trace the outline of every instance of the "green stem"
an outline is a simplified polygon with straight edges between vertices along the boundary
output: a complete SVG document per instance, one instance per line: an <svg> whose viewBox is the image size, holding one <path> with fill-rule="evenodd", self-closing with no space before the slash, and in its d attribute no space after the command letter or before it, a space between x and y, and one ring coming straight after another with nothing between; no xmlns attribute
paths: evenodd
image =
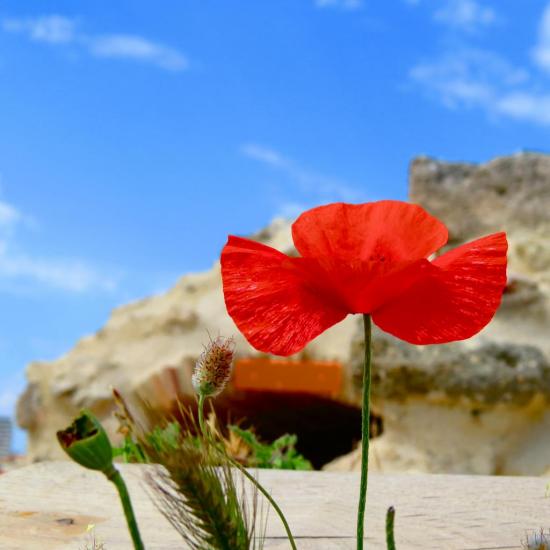
<svg viewBox="0 0 550 550"><path fill-rule="evenodd" d="M394 526L395 510L393 506L388 508L386 518L386 536L387 550L396 550L395 544L394 533Z"/></svg>
<svg viewBox="0 0 550 550"><path fill-rule="evenodd" d="M364 326L364 338L365 346L363 376L362 405L362 450L360 491L358 508L357 527L357 550L363 550L364 526L364 519L366 503L368 476L369 444L370 430L370 396L371 374L371 319L369 314L363 314Z"/></svg>
<svg viewBox="0 0 550 550"><path fill-rule="evenodd" d="M112 465L110 469L103 472L110 481L114 483L118 491L124 512L135 550L144 550L144 546L142 542L141 538L126 485L119 471Z"/></svg>
<svg viewBox="0 0 550 550"><path fill-rule="evenodd" d="M199 394L198 409L198 416L199 426L202 433L205 438L209 438L206 428L204 420L204 408L205 396L201 394L200 396Z"/></svg>
<svg viewBox="0 0 550 550"><path fill-rule="evenodd" d="M297 550L296 544L289 525L282 511L274 499L255 477L251 474L238 462L232 458L226 455L226 458L229 460L230 464L239 469L248 480L255 485L260 492L264 495L278 515L285 529L292 550ZM202 434L206 439L211 440L204 423L204 406L205 396L199 395L198 412L199 424Z"/></svg>
<svg viewBox="0 0 550 550"><path fill-rule="evenodd" d="M276 502L266 489L262 486L258 480L251 474L239 463L230 457L228 457L231 464L239 469L257 488L265 497L269 502L278 515L284 527L290 544L293 550L297 550L297 548L291 531L288 523L282 511Z"/></svg>

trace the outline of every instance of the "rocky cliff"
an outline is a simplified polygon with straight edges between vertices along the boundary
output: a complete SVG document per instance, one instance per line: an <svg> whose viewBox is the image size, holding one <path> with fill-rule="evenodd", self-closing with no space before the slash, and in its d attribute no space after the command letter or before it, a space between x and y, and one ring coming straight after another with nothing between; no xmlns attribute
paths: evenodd
<svg viewBox="0 0 550 550"><path fill-rule="evenodd" d="M425 157L412 161L410 173L410 198L444 221L450 229L450 246L496 231L507 230L510 243L509 283L501 307L491 325L470 341L441 346L414 347L375 331L373 406L379 417L382 433L373 442L374 467L387 471L445 471L456 472L541 474L550 469L550 442L544 437L550 427L550 341L549 302L550 286L550 156L523 153L478 165L441 162ZM113 431L111 385L159 403L190 391L189 373L207 338L206 333L236 335L238 352L244 357L258 354L244 341L225 312L218 264L206 273L184 276L170 292L116 309L106 326L95 335L82 339L71 352L53 363L32 363L27 370L28 385L18 404L18 423L29 432L29 454L38 459L60 456L53 434L82 406L91 407ZM361 351L360 318L350 316L306 347L308 357L341 361L346 381L340 400L357 403ZM276 221L254 237L283 251L292 252L288 222ZM358 466L357 452L331 463L330 468L346 469Z"/></svg>
<svg viewBox="0 0 550 550"><path fill-rule="evenodd" d="M194 363L211 335L235 336L237 355L249 357L260 355L241 335L226 312L221 285L219 262L208 272L183 276L167 293L142 300L116 309L105 326L95 334L81 339L72 350L54 362L35 362L28 365L26 373L28 384L17 405L17 423L28 432L28 453L33 460L64 458L55 438L55 432L66 425L81 407L86 407L94 411L116 439L111 388L115 387L128 396L138 396L160 407L167 407L174 399L193 394L190 379ZM325 358L347 363L354 320L350 317L320 337L307 348L307 356L311 358ZM293 250L289 221L277 220L252 237L288 253Z"/></svg>
<svg viewBox="0 0 550 550"><path fill-rule="evenodd" d="M384 471L419 471L491 474L542 474L550 471L550 441L545 435L550 427L550 285L550 155L522 153L480 165L441 162L424 156L413 161L410 170L410 198L446 223L450 233L449 246L454 246L492 232L506 230L509 242L508 283L501 306L492 322L479 334L470 340L441 346L413 347L378 333L376 340L373 405L383 419L383 434L373 442L374 467ZM326 469L355 469L360 466L359 450L328 465ZM362 347L359 331L352 344L350 360L357 381Z"/></svg>

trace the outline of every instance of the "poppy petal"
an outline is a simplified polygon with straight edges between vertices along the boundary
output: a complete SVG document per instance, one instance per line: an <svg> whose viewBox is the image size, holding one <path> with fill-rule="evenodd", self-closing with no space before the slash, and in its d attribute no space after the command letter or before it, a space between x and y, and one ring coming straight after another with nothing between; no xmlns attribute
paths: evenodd
<svg viewBox="0 0 550 550"><path fill-rule="evenodd" d="M224 294L227 310L237 326L253 347L261 351L286 356L296 353L305 347L307 343L330 327L346 317L347 311L331 303L323 293L316 292L308 280L308 275L300 258L291 258L268 246L246 239L230 236L221 254L221 266Z"/></svg>
<svg viewBox="0 0 550 550"><path fill-rule="evenodd" d="M444 224L429 214L420 206L399 201L386 200L371 203L357 204L335 203L314 208L303 213L293 224L292 231L295 246L303 257L318 258L328 257L353 264L358 261L383 261L387 262L410 261L426 258L445 244L448 238L448 231Z"/></svg>
<svg viewBox="0 0 550 550"><path fill-rule="evenodd" d="M426 271L425 275L400 296L372 313L373 321L383 330L399 338L414 344L435 344L467 339L480 331L493 317L499 305L506 282L506 262L507 242L505 233L497 233L463 245L444 254L436 259Z"/></svg>

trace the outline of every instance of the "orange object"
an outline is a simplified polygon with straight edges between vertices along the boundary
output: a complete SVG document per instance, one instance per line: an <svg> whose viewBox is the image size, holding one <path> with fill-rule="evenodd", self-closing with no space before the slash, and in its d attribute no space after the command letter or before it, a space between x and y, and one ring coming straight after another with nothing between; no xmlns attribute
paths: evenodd
<svg viewBox="0 0 550 550"><path fill-rule="evenodd" d="M279 392L296 393L300 392L332 397L339 396L342 385L342 365L336 362L305 360L301 361L296 361L263 357L243 358L236 361L232 383L235 389L244 390L258 390Z"/></svg>

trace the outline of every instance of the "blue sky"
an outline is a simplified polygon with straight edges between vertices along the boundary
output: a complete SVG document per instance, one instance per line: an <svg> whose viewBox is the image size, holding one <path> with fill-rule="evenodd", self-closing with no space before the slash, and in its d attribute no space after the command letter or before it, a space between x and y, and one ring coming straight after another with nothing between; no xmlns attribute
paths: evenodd
<svg viewBox="0 0 550 550"><path fill-rule="evenodd" d="M333 201L357 202L382 198L406 199L408 161L418 153L450 160L482 161L522 149L548 150L550 123L550 4L544 1L490 0L277 0L230 2L199 0L153 3L134 0L81 2L8 0L0 3L0 227L0 414L11 414L15 397L23 386L23 367L32 360L53 359L70 349L79 337L99 329L114 306L167 289L183 273L208 269L216 259L228 233L249 234L279 215L292 216L307 207ZM23 448L22 434L17 434L17 449Z"/></svg>

